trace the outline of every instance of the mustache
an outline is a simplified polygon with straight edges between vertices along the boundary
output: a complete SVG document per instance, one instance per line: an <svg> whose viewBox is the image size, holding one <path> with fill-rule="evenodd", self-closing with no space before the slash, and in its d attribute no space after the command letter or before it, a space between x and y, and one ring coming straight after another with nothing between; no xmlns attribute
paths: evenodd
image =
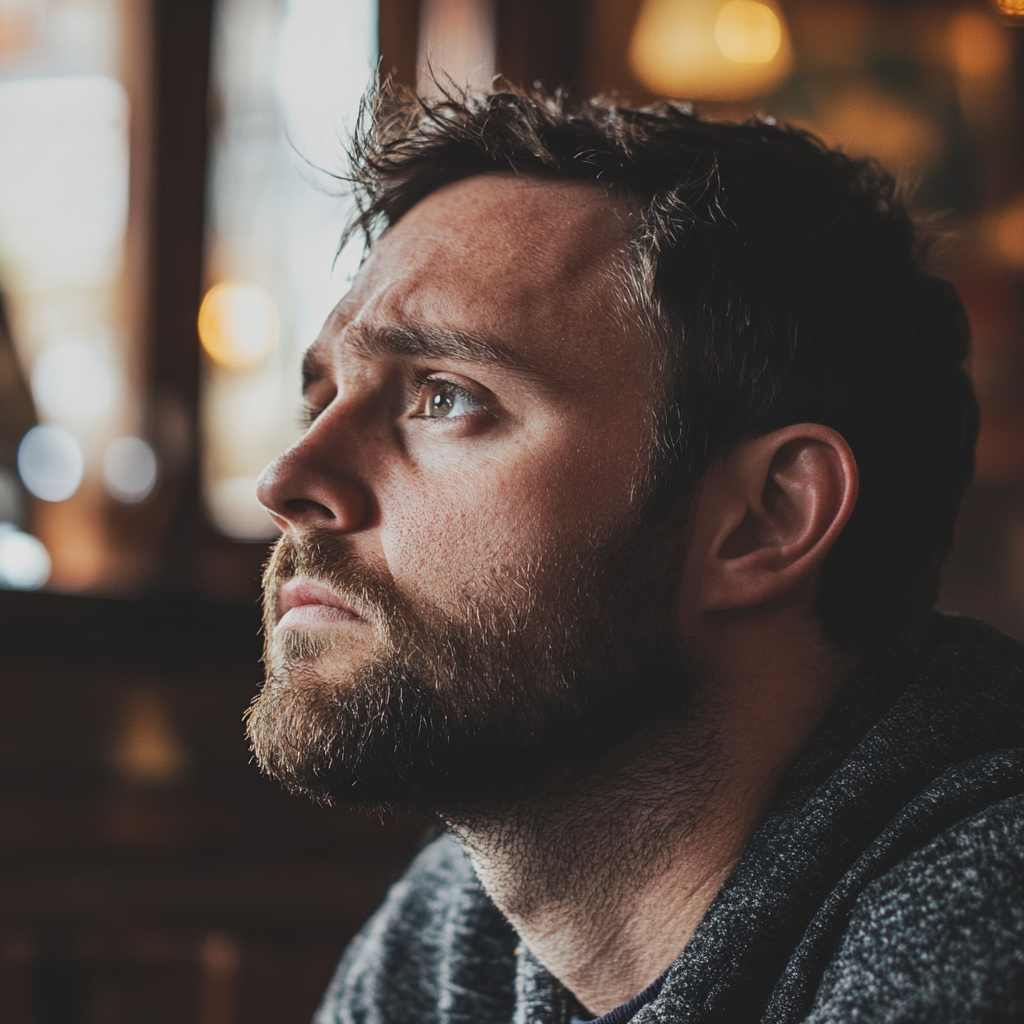
<svg viewBox="0 0 1024 1024"><path fill-rule="evenodd" d="M263 580L263 606L265 627L269 631L278 621L278 597L281 586L290 579L301 576L330 589L360 616L384 634L393 637L402 631L401 624L409 620L410 610L389 570L369 565L352 553L344 539L336 537L325 531L311 531L299 539L286 534L276 542L264 569Z"/></svg>
<svg viewBox="0 0 1024 1024"><path fill-rule="evenodd" d="M421 675L430 668L438 679L450 673L449 666L457 661L467 665L480 659L482 649L507 650L532 619L539 603L534 571L509 572L497 568L475 592L449 591L450 608L404 590L386 566L370 565L353 553L345 537L321 530L312 530L297 537L287 534L278 539L266 564L263 579L264 661L268 667L293 667L316 660L345 639L327 631L305 630L277 633L279 588L291 579L300 576L329 589L372 627L380 644L378 656L405 667L416 665ZM558 614L544 614L533 628L542 650L553 650L560 621ZM555 606L574 604L570 593ZM485 589L491 600L481 603L479 593Z"/></svg>

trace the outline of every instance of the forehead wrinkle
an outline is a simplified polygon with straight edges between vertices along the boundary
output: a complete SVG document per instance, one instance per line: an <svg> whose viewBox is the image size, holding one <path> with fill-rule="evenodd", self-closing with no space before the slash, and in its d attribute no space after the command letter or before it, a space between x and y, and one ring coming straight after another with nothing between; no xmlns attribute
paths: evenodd
<svg viewBox="0 0 1024 1024"><path fill-rule="evenodd" d="M492 364L511 370L539 389L548 390L561 390L568 384L564 377L549 368L541 369L534 365L521 354L509 348L456 329L414 325L388 325L384 326L354 325L345 330L345 343L355 354L367 357L391 356L408 358L439 359Z"/></svg>

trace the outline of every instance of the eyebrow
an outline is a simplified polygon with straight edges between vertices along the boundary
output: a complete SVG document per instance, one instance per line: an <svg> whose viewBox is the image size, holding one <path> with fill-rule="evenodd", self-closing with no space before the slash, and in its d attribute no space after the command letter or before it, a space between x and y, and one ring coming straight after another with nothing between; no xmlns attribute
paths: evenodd
<svg viewBox="0 0 1024 1024"><path fill-rule="evenodd" d="M431 359L447 359L495 364L511 370L538 387L546 390L557 389L562 380L548 372L542 373L519 354L501 346L458 330L410 325L356 329L346 333L346 344L356 354L371 357L397 357ZM302 370L303 393L328 373L323 357L314 344L305 354Z"/></svg>

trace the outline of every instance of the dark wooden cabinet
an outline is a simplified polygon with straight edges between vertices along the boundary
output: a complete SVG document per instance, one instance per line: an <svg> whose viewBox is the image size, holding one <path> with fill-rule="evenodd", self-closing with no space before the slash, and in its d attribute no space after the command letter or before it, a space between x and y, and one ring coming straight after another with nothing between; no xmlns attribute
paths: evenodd
<svg viewBox="0 0 1024 1024"><path fill-rule="evenodd" d="M381 821L313 805L284 793L250 764L241 717L260 681L257 607L170 600L126 601L0 591L0 958L0 1019L6 1024L283 1024L308 1021L343 946L374 908L427 833L423 820Z"/></svg>

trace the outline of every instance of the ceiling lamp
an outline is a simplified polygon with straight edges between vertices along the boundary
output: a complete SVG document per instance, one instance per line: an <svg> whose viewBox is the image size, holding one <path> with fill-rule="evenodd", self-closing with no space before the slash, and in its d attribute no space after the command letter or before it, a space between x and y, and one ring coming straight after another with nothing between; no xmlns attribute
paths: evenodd
<svg viewBox="0 0 1024 1024"><path fill-rule="evenodd" d="M1024 0L994 0L996 8L1003 17L1012 24L1020 24L1024 23Z"/></svg>
<svg viewBox="0 0 1024 1024"><path fill-rule="evenodd" d="M786 22L778 6L768 0L645 0L636 24L629 49L630 64L640 83L658 95L689 99L740 100L766 93L783 80L792 63L792 49Z"/></svg>

